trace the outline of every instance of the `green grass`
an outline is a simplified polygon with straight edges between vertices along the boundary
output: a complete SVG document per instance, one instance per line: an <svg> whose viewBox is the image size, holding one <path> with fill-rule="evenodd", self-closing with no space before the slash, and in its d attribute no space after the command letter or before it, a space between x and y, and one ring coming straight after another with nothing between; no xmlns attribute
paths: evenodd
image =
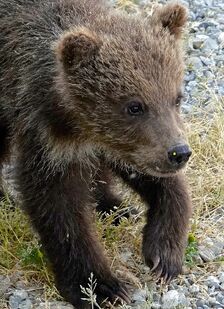
<svg viewBox="0 0 224 309"><path fill-rule="evenodd" d="M185 264L189 267L191 267L195 265L195 262L198 255L198 242L196 238L193 234L194 233L189 233L188 239L188 243L187 247L185 251Z"/></svg>

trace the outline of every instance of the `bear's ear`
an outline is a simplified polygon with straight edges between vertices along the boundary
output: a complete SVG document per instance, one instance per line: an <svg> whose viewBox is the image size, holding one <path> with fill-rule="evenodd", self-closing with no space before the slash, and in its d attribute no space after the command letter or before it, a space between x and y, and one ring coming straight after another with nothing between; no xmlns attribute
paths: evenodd
<svg viewBox="0 0 224 309"><path fill-rule="evenodd" d="M187 21L188 14L187 13L187 9L182 5L178 3L169 3L155 10L154 14L152 16L152 23L155 24L160 25L164 28L168 29L170 33L171 34L178 38L181 36L184 27Z"/></svg>
<svg viewBox="0 0 224 309"><path fill-rule="evenodd" d="M58 60L65 66L68 67L78 64L82 61L88 61L93 55L97 53L100 48L102 41L96 35L86 28L77 28L72 31L66 32L59 40L56 45L56 52Z"/></svg>

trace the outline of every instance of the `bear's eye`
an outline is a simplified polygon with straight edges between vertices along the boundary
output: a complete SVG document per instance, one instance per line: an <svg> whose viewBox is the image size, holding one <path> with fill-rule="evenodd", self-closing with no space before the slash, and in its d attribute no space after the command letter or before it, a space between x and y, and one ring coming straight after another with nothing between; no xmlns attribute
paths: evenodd
<svg viewBox="0 0 224 309"><path fill-rule="evenodd" d="M179 94L176 99L175 104L176 107L180 107L183 97L183 94Z"/></svg>
<svg viewBox="0 0 224 309"><path fill-rule="evenodd" d="M139 116L143 114L144 114L144 109L143 105L140 101L134 100L136 101L131 101L128 105L126 109L128 114L132 116Z"/></svg>

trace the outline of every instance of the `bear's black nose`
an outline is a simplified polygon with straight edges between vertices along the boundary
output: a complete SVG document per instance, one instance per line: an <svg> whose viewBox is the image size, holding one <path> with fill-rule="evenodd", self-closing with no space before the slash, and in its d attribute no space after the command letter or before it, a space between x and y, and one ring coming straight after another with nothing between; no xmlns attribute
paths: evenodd
<svg viewBox="0 0 224 309"><path fill-rule="evenodd" d="M188 145L178 145L172 148L168 151L168 156L169 160L172 165L177 166L188 161L192 153Z"/></svg>

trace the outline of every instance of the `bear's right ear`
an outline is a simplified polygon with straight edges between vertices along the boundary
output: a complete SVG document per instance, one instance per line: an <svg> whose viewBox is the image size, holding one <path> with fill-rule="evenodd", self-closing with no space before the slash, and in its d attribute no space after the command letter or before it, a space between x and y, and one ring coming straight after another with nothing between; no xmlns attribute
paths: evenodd
<svg viewBox="0 0 224 309"><path fill-rule="evenodd" d="M101 46L102 42L97 36L97 35L93 33L86 28L77 28L73 31L66 32L59 40L56 44L56 52L58 60L67 68L78 64L82 61L86 61L90 59L93 55L97 53Z"/></svg>

